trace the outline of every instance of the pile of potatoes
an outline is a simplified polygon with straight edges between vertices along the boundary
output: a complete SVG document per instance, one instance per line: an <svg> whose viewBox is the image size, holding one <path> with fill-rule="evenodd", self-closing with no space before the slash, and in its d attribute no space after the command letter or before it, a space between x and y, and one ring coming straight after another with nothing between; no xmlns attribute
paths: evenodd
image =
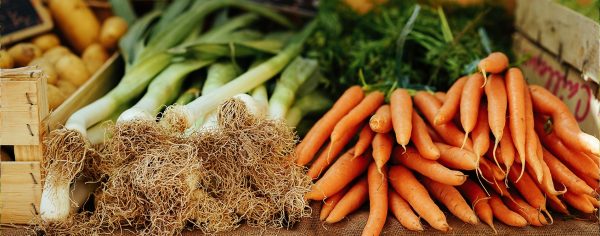
<svg viewBox="0 0 600 236"><path fill-rule="evenodd" d="M28 66L37 66L43 70L47 77L47 92L49 109L53 110L61 104L93 75L109 58L109 54L117 48L118 40L127 32L127 22L119 16L110 16L101 24L86 4L80 0L49 0L48 5L54 21L67 43L74 51L64 46L58 36L52 32L35 37L28 42L17 43L7 50L0 50L0 68L10 68ZM85 30L78 26L84 25Z"/></svg>

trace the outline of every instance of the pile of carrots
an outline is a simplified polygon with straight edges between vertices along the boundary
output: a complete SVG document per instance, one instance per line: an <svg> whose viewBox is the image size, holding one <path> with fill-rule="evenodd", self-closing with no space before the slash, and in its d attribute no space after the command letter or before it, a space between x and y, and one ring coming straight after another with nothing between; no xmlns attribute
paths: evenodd
<svg viewBox="0 0 600 236"><path fill-rule="evenodd" d="M358 86L348 88L334 105L310 130L296 149L298 165L309 165L308 175L316 181L305 198L311 200L324 200L319 219L329 223L338 222L359 208L369 199L369 216L362 235L379 235L390 212L408 230L422 231L423 227L419 219L423 218L431 227L445 232L451 229L438 203L444 206L456 217L469 224L478 224L480 220L493 228L493 217L509 226L522 227L529 225L542 226L553 222L546 206L557 212L569 214L569 206L584 213L594 213L600 205L598 198L600 171L600 140L581 131L575 119L561 100L542 87L527 84L519 68L509 68L509 60L503 53L495 52L479 62L479 72L458 79L446 93L419 91L411 95L406 89L397 89L390 94L387 105L384 93L376 91L367 94Z"/></svg>

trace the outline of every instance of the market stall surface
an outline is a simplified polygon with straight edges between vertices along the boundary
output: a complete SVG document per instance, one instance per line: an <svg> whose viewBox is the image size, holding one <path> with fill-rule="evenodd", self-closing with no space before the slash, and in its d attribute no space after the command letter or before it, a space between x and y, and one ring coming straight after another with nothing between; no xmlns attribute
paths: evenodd
<svg viewBox="0 0 600 236"><path fill-rule="evenodd" d="M319 219L320 203L312 203L313 210L311 218L306 218L290 230L278 229L280 230L256 228L244 225L233 231L222 233L218 235L361 235L365 223L368 217L368 210L364 208L338 223L330 225L322 223ZM554 215L554 224L541 227L526 226L522 228L510 227L499 222L495 221L494 223L499 235L593 235L595 236L600 235L600 224L597 220L570 218L558 215ZM415 232L404 229L400 224L393 216L389 216L384 229L381 235L422 235L425 233L428 235L490 235L494 234L493 230L485 224L471 225L462 222L455 217L451 216L449 212L445 212L452 230L448 233L444 233L436 231L423 222L425 228L425 232ZM31 235L30 231L20 228L8 228L3 226L0 235L5 236L12 236ZM200 231L184 231L182 235L187 236L203 235Z"/></svg>

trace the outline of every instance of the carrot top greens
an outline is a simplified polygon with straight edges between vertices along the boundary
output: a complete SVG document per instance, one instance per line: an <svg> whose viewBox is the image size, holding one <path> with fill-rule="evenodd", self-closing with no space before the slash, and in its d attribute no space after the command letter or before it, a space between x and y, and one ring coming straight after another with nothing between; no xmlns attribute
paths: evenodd
<svg viewBox="0 0 600 236"><path fill-rule="evenodd" d="M449 5L419 4L415 1L391 0L364 15L357 14L339 0L321 1L317 17L320 22L318 29L309 41L309 56L318 59L327 81L328 88L336 94L351 85L360 84L367 90L377 90L388 92L397 87L417 89L445 90L462 75L474 72L478 61L494 50L508 51L511 29L504 29L513 25L502 10L491 10L497 6L483 6L468 8L461 8Z"/></svg>

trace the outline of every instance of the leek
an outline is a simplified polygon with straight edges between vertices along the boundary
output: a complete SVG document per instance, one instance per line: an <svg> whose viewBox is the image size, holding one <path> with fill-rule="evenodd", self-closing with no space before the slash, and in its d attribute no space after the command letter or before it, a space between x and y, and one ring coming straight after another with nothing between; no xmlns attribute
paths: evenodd
<svg viewBox="0 0 600 236"><path fill-rule="evenodd" d="M222 86L232 80L237 76L238 76L240 72L238 68L232 63L215 63L209 67L206 81L203 86L201 94L203 95L208 94L212 91Z"/></svg>
<svg viewBox="0 0 600 236"><path fill-rule="evenodd" d="M321 112L327 109L332 106L333 102L322 94L317 92L313 92L299 98L289 110L285 118L288 126L293 127L297 126L300 122L302 118L308 114L314 113Z"/></svg>
<svg viewBox="0 0 600 236"><path fill-rule="evenodd" d="M192 101L198 97L200 96L201 92L202 84L203 80L196 79L189 88L184 91L177 99L175 103L175 104L184 105Z"/></svg>
<svg viewBox="0 0 600 236"><path fill-rule="evenodd" d="M314 60L298 57L290 63L282 73L280 80L277 83L269 102L269 114L272 119L284 119L288 110L294 101L297 90L317 69L317 62Z"/></svg>

